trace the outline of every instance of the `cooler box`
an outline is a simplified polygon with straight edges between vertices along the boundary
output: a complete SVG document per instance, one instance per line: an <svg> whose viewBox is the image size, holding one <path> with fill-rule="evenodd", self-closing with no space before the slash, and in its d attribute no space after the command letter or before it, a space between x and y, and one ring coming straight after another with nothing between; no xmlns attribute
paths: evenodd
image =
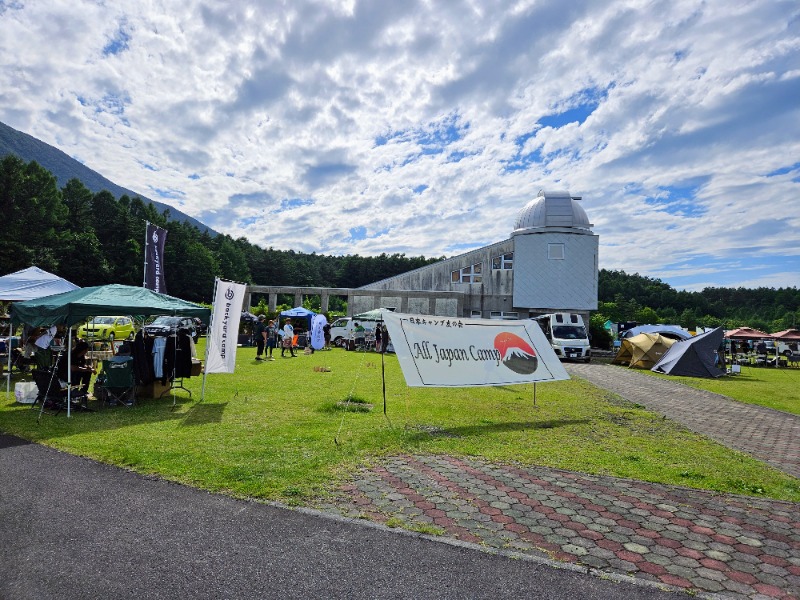
<svg viewBox="0 0 800 600"><path fill-rule="evenodd" d="M38 388L34 382L23 382L25 381L15 383L15 394L16 402L22 404L33 404L38 394Z"/></svg>

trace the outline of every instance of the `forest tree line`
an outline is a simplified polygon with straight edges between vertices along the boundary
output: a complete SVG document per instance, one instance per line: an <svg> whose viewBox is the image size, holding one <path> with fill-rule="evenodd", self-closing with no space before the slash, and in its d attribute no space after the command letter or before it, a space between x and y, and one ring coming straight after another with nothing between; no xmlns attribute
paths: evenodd
<svg viewBox="0 0 800 600"><path fill-rule="evenodd" d="M192 225L170 219L169 210L160 214L153 205L135 197L122 196L118 201L109 191L93 193L75 178L59 189L55 177L34 161L27 163L10 154L0 162L0 202L3 218L0 222L0 274L7 274L33 265L56 274L81 287L113 283L141 286L143 282L144 238L146 221L168 230L164 253L167 293L194 302L210 303L216 277L255 285L337 287L354 288L426 265L436 260L397 254L363 257L356 255L330 256L260 248L242 237L236 239L224 234L212 235Z"/></svg>
<svg viewBox="0 0 800 600"><path fill-rule="evenodd" d="M12 154L0 160L0 236L0 274L6 274L35 265L83 287L115 283L142 286L145 222L150 222L169 230L164 258L169 294L194 302L211 302L215 277L258 285L355 288L436 262L442 258L409 257L399 254L364 257L358 255L332 256L260 248L243 237L235 239L223 234L213 235L187 223L170 220L169 211L160 212L151 204L127 195L117 199L108 191L93 193L75 178L59 188L54 175L33 161L27 163ZM800 291L796 288L707 288L700 292L680 291L657 279L602 269L599 274L599 307L592 320L593 326L609 320L678 324L689 328L722 325L728 328L745 325L772 332L796 326L800 320Z"/></svg>

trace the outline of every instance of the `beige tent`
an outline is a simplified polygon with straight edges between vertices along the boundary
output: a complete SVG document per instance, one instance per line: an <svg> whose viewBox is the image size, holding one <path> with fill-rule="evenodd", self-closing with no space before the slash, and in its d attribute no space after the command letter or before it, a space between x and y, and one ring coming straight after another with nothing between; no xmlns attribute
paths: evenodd
<svg viewBox="0 0 800 600"><path fill-rule="evenodd" d="M622 364L634 368L651 369L675 342L676 340L665 337L660 334L643 333L623 340L619 351L612 361L612 364Z"/></svg>

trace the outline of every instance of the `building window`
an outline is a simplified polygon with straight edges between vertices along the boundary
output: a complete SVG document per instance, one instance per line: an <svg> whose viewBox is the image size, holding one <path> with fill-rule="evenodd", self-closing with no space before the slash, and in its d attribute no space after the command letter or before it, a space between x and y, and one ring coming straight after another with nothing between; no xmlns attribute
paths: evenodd
<svg viewBox="0 0 800 600"><path fill-rule="evenodd" d="M513 259L514 253L510 252L502 255L493 257L492 260L492 269L497 270L509 270L513 269Z"/></svg>
<svg viewBox="0 0 800 600"><path fill-rule="evenodd" d="M456 283L482 283L482 263L479 263L451 272L451 282Z"/></svg>
<svg viewBox="0 0 800 600"><path fill-rule="evenodd" d="M548 243L548 258L552 260L563 260L565 257L565 248L563 243Z"/></svg>
<svg viewBox="0 0 800 600"><path fill-rule="evenodd" d="M470 317L473 318L482 318L482 311L478 310L471 310Z"/></svg>

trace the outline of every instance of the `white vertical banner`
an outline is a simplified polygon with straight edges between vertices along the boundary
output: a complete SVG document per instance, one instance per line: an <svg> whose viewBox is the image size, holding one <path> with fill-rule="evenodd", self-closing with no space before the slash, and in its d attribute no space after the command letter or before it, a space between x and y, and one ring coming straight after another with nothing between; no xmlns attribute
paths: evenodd
<svg viewBox="0 0 800 600"><path fill-rule="evenodd" d="M216 290L207 342L205 373L233 373L235 368L236 351L241 314L246 288L246 284L237 283L223 280L217 278L215 286Z"/></svg>
<svg viewBox="0 0 800 600"><path fill-rule="evenodd" d="M317 314L312 317L311 330L311 347L316 350L321 350L325 344L324 332L323 328L327 323L327 318L322 314Z"/></svg>
<svg viewBox="0 0 800 600"><path fill-rule="evenodd" d="M564 380L568 380L569 376L536 322L532 320L493 320L420 315L408 315L385 311L383 317L408 386L454 387L493 386Z"/></svg>

